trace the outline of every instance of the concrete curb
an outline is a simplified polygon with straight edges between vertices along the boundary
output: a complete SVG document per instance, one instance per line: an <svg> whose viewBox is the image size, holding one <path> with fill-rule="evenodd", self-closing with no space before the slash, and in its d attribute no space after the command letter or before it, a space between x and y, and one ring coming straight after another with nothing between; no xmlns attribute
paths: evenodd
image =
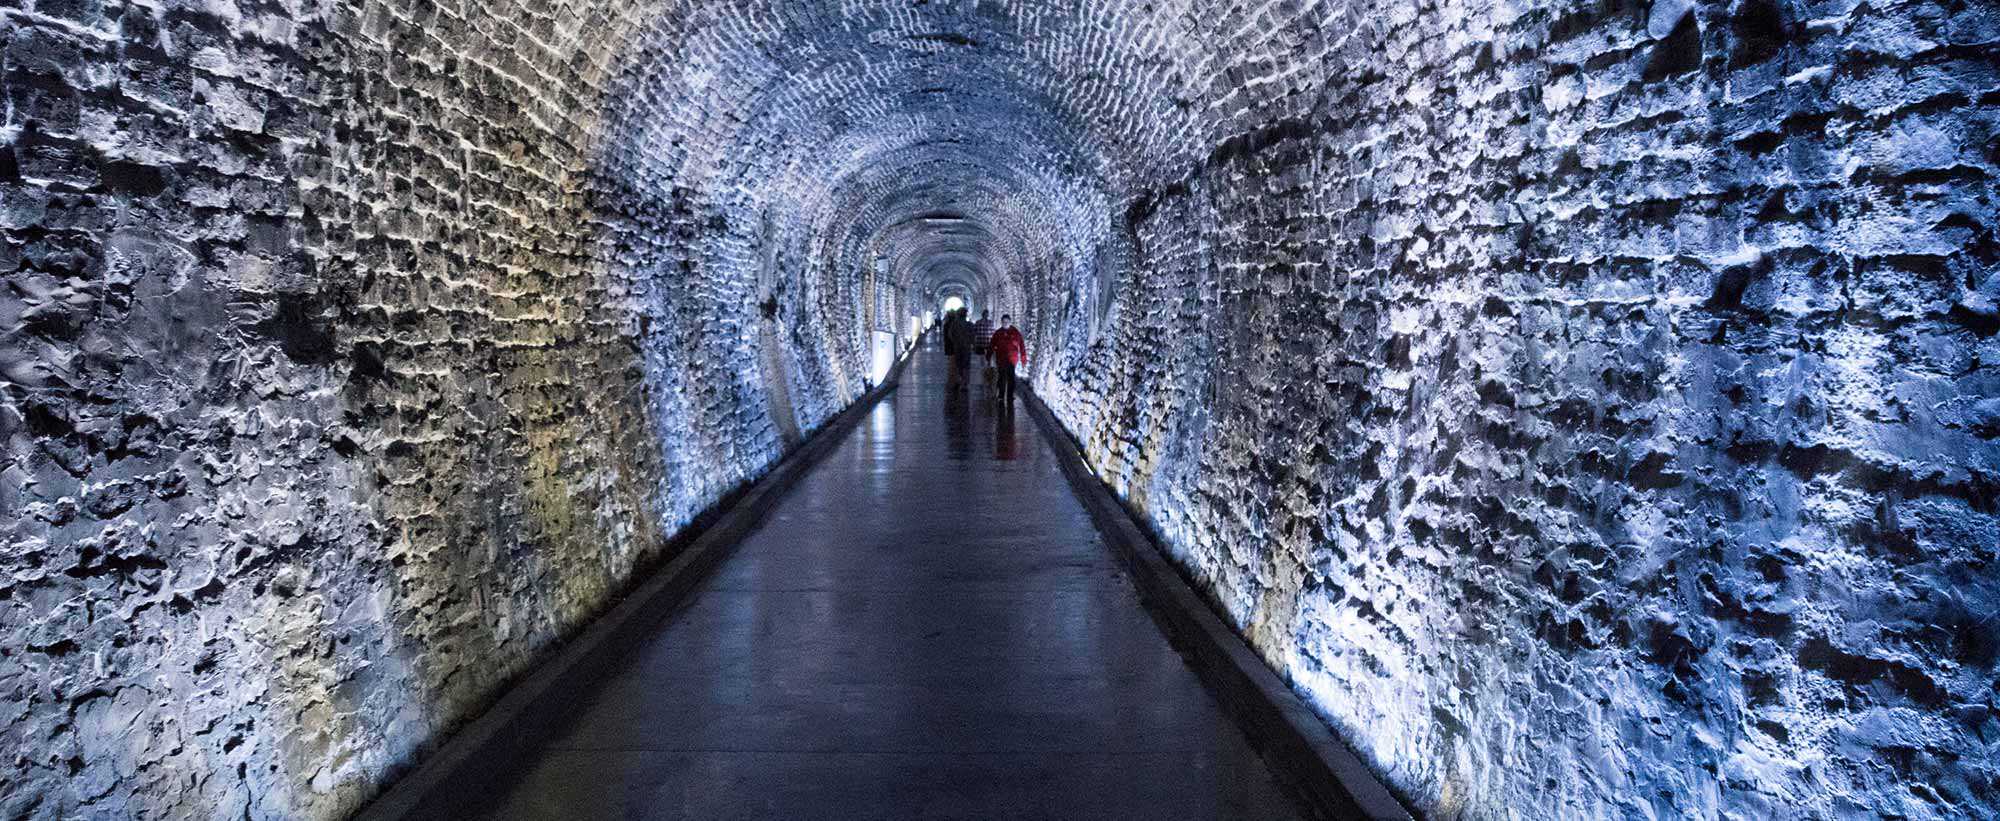
<svg viewBox="0 0 2000 821"><path fill-rule="evenodd" d="M681 600L762 523L766 515L795 483L847 438L880 401L895 391L912 356L907 351L882 383L833 418L756 481L720 501L683 533L684 546L677 554L505 692L490 708L445 740L439 748L355 815L355 821L464 818L505 789L502 780L560 728L576 700L675 609Z"/></svg>
<svg viewBox="0 0 2000 821"><path fill-rule="evenodd" d="M1071 435L1032 392L1022 392L1023 400L1058 454L1064 473L1105 539L1128 567L1149 613L1228 712L1244 729L1269 766L1316 813L1323 818L1407 821L1413 816L1290 687L1219 617L1181 575L1134 516L1089 467Z"/></svg>

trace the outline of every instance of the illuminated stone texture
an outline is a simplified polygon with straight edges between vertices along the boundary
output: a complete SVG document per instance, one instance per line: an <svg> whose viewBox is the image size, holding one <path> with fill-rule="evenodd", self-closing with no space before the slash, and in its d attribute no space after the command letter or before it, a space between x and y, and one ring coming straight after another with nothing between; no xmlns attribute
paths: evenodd
<svg viewBox="0 0 2000 821"><path fill-rule="evenodd" d="M1994 236L1999 18L1982 3L1633 3L849 2L711 3L18 0L0 9L0 441L0 750L0 816L342 817L662 557L683 525L863 391L872 329L899 328L947 291L1025 317L1036 387L1242 631L1415 806L1438 817L1906 814L1915 818L1994 815L2000 469L2000 240Z"/></svg>

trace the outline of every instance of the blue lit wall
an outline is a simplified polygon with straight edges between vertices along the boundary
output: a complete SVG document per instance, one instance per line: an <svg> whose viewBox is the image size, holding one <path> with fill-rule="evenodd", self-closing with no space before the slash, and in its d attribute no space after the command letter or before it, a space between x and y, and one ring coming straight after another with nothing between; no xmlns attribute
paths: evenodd
<svg viewBox="0 0 2000 821"><path fill-rule="evenodd" d="M1995 785L2000 307L1994 198L1998 17L1983 3L1599 2L787 2L222 3L25 0L0 12L0 648L0 817L344 817L669 553L683 525L861 394L885 284L907 318L949 289L1024 320L1038 389L1229 618L1418 809L1446 817L1986 817L2000 811Z"/></svg>
<svg viewBox="0 0 2000 821"><path fill-rule="evenodd" d="M1072 327L1037 376L1104 476L1150 518L1176 557L1269 661L1419 808L1440 818L1989 817L2000 812L1995 656L2000 653L2000 247L1994 243L1999 17L1979 4L1660 3L1365 6L1261 46L1269 64L1306 66L1277 86L1242 85L1257 110L1188 177L1145 189L1126 222L1139 253L1096 344Z"/></svg>

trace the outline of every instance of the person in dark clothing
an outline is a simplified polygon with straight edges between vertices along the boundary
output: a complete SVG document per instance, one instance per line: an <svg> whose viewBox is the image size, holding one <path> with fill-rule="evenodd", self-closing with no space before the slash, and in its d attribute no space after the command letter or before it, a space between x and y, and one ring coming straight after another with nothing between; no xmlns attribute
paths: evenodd
<svg viewBox="0 0 2000 821"><path fill-rule="evenodd" d="M993 334L990 347L991 355L996 367L999 397L1001 401L1011 406L1015 396L1017 368L1026 362L1026 351L1024 337L1011 321L1011 316L1003 315L1001 319L1001 328Z"/></svg>
<svg viewBox="0 0 2000 821"><path fill-rule="evenodd" d="M991 364L990 347L991 339L996 329L989 310L982 310L982 318L972 326L972 334L973 354L982 362L982 385L990 396L995 387L995 373Z"/></svg>
<svg viewBox="0 0 2000 821"><path fill-rule="evenodd" d="M965 390L968 382L967 374L972 350L972 324L967 320L965 308L953 312L947 320L944 332L945 344L950 363L947 387L951 390Z"/></svg>
<svg viewBox="0 0 2000 821"><path fill-rule="evenodd" d="M988 358L991 339L997 329L991 317L990 310L983 310L981 319L973 325L973 346L974 354L982 358Z"/></svg>

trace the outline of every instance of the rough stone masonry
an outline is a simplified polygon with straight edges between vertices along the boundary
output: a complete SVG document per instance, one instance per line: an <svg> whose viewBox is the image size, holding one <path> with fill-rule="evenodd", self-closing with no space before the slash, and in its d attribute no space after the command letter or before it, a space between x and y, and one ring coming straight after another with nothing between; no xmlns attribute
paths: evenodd
<svg viewBox="0 0 2000 821"><path fill-rule="evenodd" d="M676 533L866 389L871 332L902 329L948 291L1026 318L1036 388L1232 623L1413 806L1430 817L1984 817L2000 813L2000 462L1999 13L1973 0L1504 0L587 2L583 0L8 0L0 20L0 773L0 818L343 818L672 551Z"/></svg>

